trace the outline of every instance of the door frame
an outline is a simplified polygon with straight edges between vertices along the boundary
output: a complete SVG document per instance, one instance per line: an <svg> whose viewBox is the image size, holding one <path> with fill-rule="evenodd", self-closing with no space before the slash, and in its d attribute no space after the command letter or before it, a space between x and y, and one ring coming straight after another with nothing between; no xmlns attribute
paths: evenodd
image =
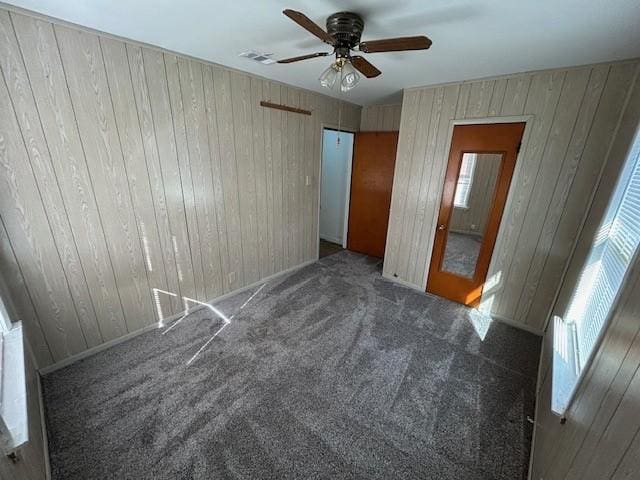
<svg viewBox="0 0 640 480"><path fill-rule="evenodd" d="M317 173L318 183L316 221L316 228L317 234L315 251L316 255L315 259L319 260L319 247L320 207L322 187L322 172L323 150L324 129L353 134L355 143L355 138L356 130L346 127L339 127L333 123L320 122L319 148L320 154ZM353 147L352 149L351 156L348 160L347 165L347 185L345 195L345 212L343 222L343 234L342 247L346 249L347 237L351 182L353 155Z"/></svg>
<svg viewBox="0 0 640 480"><path fill-rule="evenodd" d="M502 237L502 230L503 222L511 208L513 187L517 182L522 166L521 156L526 152L533 121L536 115L528 114L526 115L504 116L458 119L454 119L450 120L447 134L447 141L444 156L440 159L443 163L442 177L439 180L437 193L438 203L436 210L431 221L430 232L434 232L437 227L439 213L445 178L446 169L451 151L451 144L453 137L453 133L455 126L462 125L472 125L504 123L525 123L525 127L522 138L520 151L517 153L515 167L512 175L511 182L507 195L502 216L494 245L498 245ZM423 275L421 289L424 293L426 291L430 269L434 246L433 235L431 235L431 243L427 257L428 261ZM487 278L491 276L495 254L495 248L490 260ZM482 303L482 295L479 302Z"/></svg>

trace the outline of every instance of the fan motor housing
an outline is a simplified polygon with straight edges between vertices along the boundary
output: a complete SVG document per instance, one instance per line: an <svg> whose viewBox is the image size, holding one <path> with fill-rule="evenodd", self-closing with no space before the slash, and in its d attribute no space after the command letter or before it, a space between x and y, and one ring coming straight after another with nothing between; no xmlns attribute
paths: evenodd
<svg viewBox="0 0 640 480"><path fill-rule="evenodd" d="M350 12L338 12L328 17L326 23L327 32L336 40L336 49L345 48L353 48L359 43L364 27L364 21L360 15Z"/></svg>

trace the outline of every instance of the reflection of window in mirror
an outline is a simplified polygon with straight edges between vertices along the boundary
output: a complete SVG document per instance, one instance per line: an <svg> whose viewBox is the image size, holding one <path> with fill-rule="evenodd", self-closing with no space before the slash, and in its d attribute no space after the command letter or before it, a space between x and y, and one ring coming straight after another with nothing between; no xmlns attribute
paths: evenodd
<svg viewBox="0 0 640 480"><path fill-rule="evenodd" d="M460 172L458 177L454 200L454 207L459 208L469 208L469 200L477 156L475 153L464 153L461 163Z"/></svg>

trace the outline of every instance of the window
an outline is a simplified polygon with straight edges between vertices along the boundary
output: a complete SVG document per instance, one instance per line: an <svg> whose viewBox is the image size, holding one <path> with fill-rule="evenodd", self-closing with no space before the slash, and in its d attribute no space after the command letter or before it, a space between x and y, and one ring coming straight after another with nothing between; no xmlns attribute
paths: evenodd
<svg viewBox="0 0 640 480"><path fill-rule="evenodd" d="M459 208L469 208L469 200L477 156L475 153L464 153L462 159L460 170L457 182L454 199L454 207Z"/></svg>
<svg viewBox="0 0 640 480"><path fill-rule="evenodd" d="M554 341L553 410L559 413L564 412L578 383L579 379L594 351L609 317L628 270L637 253L640 242L640 141L636 140L596 235L565 314L562 318L554 317Z"/></svg>
<svg viewBox="0 0 640 480"><path fill-rule="evenodd" d="M25 370L22 331L21 323L11 323L9 313L0 294L0 453L7 454L28 441L28 427L27 402L25 380ZM4 291L4 284L0 278L0 292Z"/></svg>

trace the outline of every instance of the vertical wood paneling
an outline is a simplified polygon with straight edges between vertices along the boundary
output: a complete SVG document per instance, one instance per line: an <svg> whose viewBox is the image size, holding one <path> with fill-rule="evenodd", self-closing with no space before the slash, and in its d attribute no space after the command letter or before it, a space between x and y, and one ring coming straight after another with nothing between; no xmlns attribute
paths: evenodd
<svg viewBox="0 0 640 480"><path fill-rule="evenodd" d="M0 215L23 275L29 284L37 286L30 291L39 318L47 320L42 326L46 336L51 339L50 345L54 359L58 360L68 355L84 350L87 346L71 296L63 271L61 261L54 242L33 173L30 168L28 157L13 108L3 108L0 117ZM8 93L4 79L0 84L0 101L2 105L10 106Z"/></svg>
<svg viewBox="0 0 640 480"><path fill-rule="evenodd" d="M185 105L183 99L178 57L164 53L163 58L172 117L172 126L178 163L178 169L173 171L171 176L172 184L168 187L165 179L165 191L170 192L177 215L176 222L186 222L180 233L183 238L175 237L174 242L174 250L188 268L188 273L193 281L192 290L188 297L199 300L204 294L204 272L201 236L197 210L197 201L191 161L187 135L187 111L189 104ZM149 71L147 81L150 86L154 82L163 82L164 77L154 80ZM186 237L188 242L183 243Z"/></svg>
<svg viewBox="0 0 640 480"><path fill-rule="evenodd" d="M192 178L186 136L184 112L176 57L142 48L143 64L148 87L164 187L171 231L171 247L174 253L181 295L193 299L197 299L203 276L198 227ZM130 65L134 65L133 51L138 47L127 47L130 52ZM145 83L141 77L140 83L141 89ZM137 65L143 65L138 60Z"/></svg>
<svg viewBox="0 0 640 480"><path fill-rule="evenodd" d="M121 304L96 202L76 124L75 114L73 110L57 44L51 24L19 15L10 14L12 19L26 67L32 92L34 97L53 166L83 267L88 289L92 297L103 340L107 341L127 333Z"/></svg>
<svg viewBox="0 0 640 480"><path fill-rule="evenodd" d="M1 282L7 290L2 292L5 305L10 304L16 318L22 321L23 331L35 357L37 365L47 365L53 362L52 354L35 309L24 278L18 264L6 230L0 216L0 262Z"/></svg>
<svg viewBox="0 0 640 480"><path fill-rule="evenodd" d="M246 283L243 262L243 252L238 183L233 121L228 120L234 119L231 98L231 81L229 72L220 68L214 67L213 73L218 130L223 183L223 189L229 251L229 264L230 272L235 272L236 279L233 283L230 279L229 284L232 290Z"/></svg>
<svg viewBox="0 0 640 480"><path fill-rule="evenodd" d="M187 136L187 143L192 177L199 237L203 277L203 284L198 290L198 300L213 298L223 293L221 278L221 266L216 207L212 179L211 166L212 162L209 149L208 134L204 96L204 90L201 63L180 58L178 64Z"/></svg>
<svg viewBox="0 0 640 480"><path fill-rule="evenodd" d="M415 273L415 261L419 249L421 226L424 222L425 210L425 203L430 187L429 181L433 176L434 163L428 162L415 161L420 170L416 172L415 178L416 192L412 192L415 197L415 215L424 219L420 222L408 222L406 218L404 222L412 227L407 232L409 241L408 245L406 273L407 278L413 278ZM418 132L430 132L425 135L417 135L414 149L415 159L425 158L429 155L433 155L437 133L437 128L431 128L431 124L437 125L441 114L444 92L444 88L439 88L434 91L433 97L426 100L431 103L431 108L424 124L418 123Z"/></svg>
<svg viewBox="0 0 640 480"><path fill-rule="evenodd" d="M428 137L428 130L433 112L435 91L431 90L420 93L416 130L412 151L412 160L408 174L404 217L402 223L401 235L406 241L402 243L398 252L397 267L398 274L409 278L408 270L409 268L414 227L417 222L413 222L417 214L422 212L418 210L418 203L419 197L422 193L422 174L424 169L430 170L432 164L423 161Z"/></svg>
<svg viewBox="0 0 640 480"><path fill-rule="evenodd" d="M570 253L584 216L585 200L590 197L615 134L622 109L624 108L628 92L632 85L639 65L626 63L611 66L601 95L593 100L597 105L591 108L597 108L586 139L579 156L579 164L569 186L570 190L561 214L550 250L552 253L545 265L538 288L531 302L532 306L527 323L542 325L546 318L552 300L565 267L554 259L567 258Z"/></svg>
<svg viewBox="0 0 640 480"><path fill-rule="evenodd" d="M414 140L416 135L416 123L421 95L419 91L414 91L405 92L403 106L403 112L399 134L399 138L391 201L389 223L387 235L384 266L384 270L394 277L398 277L399 253L401 242L404 216L407 194L407 187L412 156Z"/></svg>
<svg viewBox="0 0 640 480"><path fill-rule="evenodd" d="M504 312L508 311L510 299L505 291L509 286L509 275L513 263L515 250L519 252L518 245L519 237L534 189L536 179L539 175L540 166L564 81L567 73L561 71L557 72L547 72L534 75L524 111L535 116L527 127L528 138L518 157L517 170L512 180L508 202L504 211L499 233L487 278L500 277L500 281L495 284L491 293L493 295L492 312L504 316Z"/></svg>
<svg viewBox="0 0 640 480"><path fill-rule="evenodd" d="M434 157L442 157L447 155L448 146L449 120L455 111L460 91L459 86L455 85L444 87L444 95L439 120L437 124L437 129L434 153ZM425 200L425 219L420 228L420 238L424 239L430 233L427 229L429 225L435 224L437 221L438 210L431 207L441 198L445 172L446 167L446 163L436 163L433 169L433 173L429 181L428 194ZM418 253L415 264L414 282L418 283L422 282L426 282L426 271L420 268L420 265L425 265L430 257L431 251L431 245L427 242L421 241L418 245Z"/></svg>
<svg viewBox="0 0 640 480"><path fill-rule="evenodd" d="M550 202L559 177L563 159L568 147L590 75L590 69L581 69L567 72L547 138L545 147L530 195L517 241L519 247L517 256L512 259L509 275L505 277L504 299L519 295L524 289L532 259L538 248L545 248L544 244L540 244L540 235L550 208L554 207ZM517 302L510 301L500 314L508 318L515 318Z"/></svg>
<svg viewBox="0 0 640 480"><path fill-rule="evenodd" d="M505 97L506 88L507 84L507 79L499 79L494 82L494 85L490 103L488 112L488 116L496 116L500 115Z"/></svg>
<svg viewBox="0 0 640 480"><path fill-rule="evenodd" d="M467 108L465 114L465 118L478 118L487 116L495 82L493 79L488 81L474 82L471 86Z"/></svg>
<svg viewBox="0 0 640 480"><path fill-rule="evenodd" d="M91 297L87 288L84 274L63 201L59 191L55 172L54 172L35 103L10 19L6 12L0 12L0 44L3 48L0 65L5 75L5 80L22 134L24 142L50 224L77 312L88 346L92 347L102 342L102 338L98 325Z"/></svg>
<svg viewBox="0 0 640 480"><path fill-rule="evenodd" d="M301 189L303 196L302 207L300 212L303 228L303 241L302 260L306 260L314 258L315 238L313 238L313 229L310 223L305 221L305 218L313 218L313 181L312 183L315 154L315 149L306 147L313 144L314 140L314 131L319 130L319 126L316 120L312 117L305 117L304 122L304 136L301 140L302 152L302 156L304 168L301 174ZM301 102L301 108L311 110L315 110L312 102L312 95L307 92L303 92L303 96ZM309 185L307 185L307 178L309 178Z"/></svg>
<svg viewBox="0 0 640 480"><path fill-rule="evenodd" d="M109 250L128 331L134 331L142 328L153 314L151 293L148 284L141 247L126 178L121 147L110 96L98 37L64 27L55 26L55 31L76 117L78 128L98 205L104 233Z"/></svg>
<svg viewBox="0 0 640 480"><path fill-rule="evenodd" d="M638 411L640 352L640 325L637 321L640 315L640 260L636 258L630 269L602 338L565 414L566 423L561 424L550 409L552 390L552 361L554 341L554 322L550 322L546 332L541 362L532 466L532 478L559 479L587 479L634 478L638 472L631 470L638 461L629 457L637 447L637 440L640 429L640 415ZM596 138L588 136L582 161L589 160L590 151L599 156L598 167L602 171L587 216L575 242L575 249L553 308L553 314L563 316L600 225L623 165L635 136L640 118L640 100L639 69L637 63L612 65L593 122L592 130L601 126L607 136ZM615 121L610 127L612 110ZM589 144L592 140L598 142L598 146ZM603 119L601 115L610 120L605 124ZM624 107L624 112L621 116L618 111ZM637 148L631 152L638 155ZM581 196L584 203L584 191Z"/></svg>
<svg viewBox="0 0 640 480"><path fill-rule="evenodd" d="M321 157L322 153L322 141L323 133L321 129L321 121L323 117L321 113L323 107L323 103L320 97L312 95L312 107L313 111L319 113L314 117L313 136L313 147L311 150L313 164L311 168L311 195L312 211L314 215L319 211L319 202L320 168L320 164L316 163L315 159ZM315 258L319 251L319 222L311 224L311 246L310 257ZM357 120L357 110L355 117Z"/></svg>
<svg viewBox="0 0 640 480"><path fill-rule="evenodd" d="M219 245L221 268L221 272L223 288L225 292L231 291L231 286L227 275L222 275L222 272L229 272L229 251L222 179L220 153L220 144L216 114L215 92L213 80L213 73L210 66L203 66L203 72L204 92L206 108L208 133L209 149L211 157L211 169L214 199L216 207L216 218L218 229L217 233Z"/></svg>
<svg viewBox="0 0 640 480"><path fill-rule="evenodd" d="M169 304L171 309L167 314L176 313L183 307L180 300L181 292L181 284L178 273L180 266L177 255L174 249L170 216L163 178L163 174L158 147L163 140L156 137L156 131L150 98L149 87L146 80L146 70L142 50L138 48L129 48L120 42L115 41L108 47L110 51L119 49L124 56L121 66L125 71L118 74L126 77L127 70L132 83L133 99L132 103L122 105L123 112L130 105L136 105L135 114L138 120L149 184L153 200L152 204L141 203L137 210L148 209L148 205L153 205L163 264L166 277L166 286L164 290L177 294L177 298L154 290L154 299L160 308ZM139 163L137 154L128 160L136 169ZM168 111L168 102L165 95L160 101L160 105ZM148 67L153 73L155 60L149 59ZM105 54L105 46L110 45L106 39L103 42L103 54ZM152 284L153 289L162 289L160 285ZM160 56L161 71L164 72L164 65ZM140 169L140 178L144 177L144 171ZM163 319L166 316L164 310L160 313ZM112 76L118 75L115 71L108 74ZM114 64L113 69L118 69Z"/></svg>
<svg viewBox="0 0 640 480"><path fill-rule="evenodd" d="M253 149L251 131L250 78L234 72L230 76L231 86L232 109L234 121L234 133L235 155L237 170L237 183L240 212L240 220L242 244L242 253L245 282L250 283L255 282L259 277L259 268L257 250L257 231L255 183L253 161Z"/></svg>
<svg viewBox="0 0 640 480"><path fill-rule="evenodd" d="M266 153L264 125L264 116L268 113L266 109L260 107L259 103L262 98L263 86L263 81L252 77L250 81L251 91L251 99L252 135L255 175L256 208L257 228L257 243L259 274L262 278L269 275L270 270L269 266L270 262L269 227L266 173Z"/></svg>
<svg viewBox="0 0 640 480"><path fill-rule="evenodd" d="M519 115L523 114L524 109L528 96L530 84L532 79L531 75L509 78L507 81L506 87L501 109L501 115Z"/></svg>
<svg viewBox="0 0 640 480"><path fill-rule="evenodd" d="M526 318L526 323L535 325L539 325L546 313L543 309L534 314L536 307L532 306L533 298L540 286L540 281L547 258L546 252L551 250L560 219L566 203L570 188L581 158L587 136L591 128L594 116L609 70L609 66L600 66L593 69L589 78L589 83L581 102L580 108L572 134L571 140L566 151L550 203L551 207L548 211L540 235L535 254L530 267L525 285L520 297L515 318ZM540 298L536 305L549 305L553 293L553 289L548 289L546 294ZM572 238L566 238L561 241L565 244L572 244ZM561 271L561 265L552 263L556 271ZM559 275L555 274L554 278L559 279ZM527 311L529 315L525 317Z"/></svg>
<svg viewBox="0 0 640 480"><path fill-rule="evenodd" d="M121 42L105 39L100 42L113 105L118 133L123 153L125 169L135 215L150 287L165 290L169 289L158 229L158 222L151 191L150 178L137 111L129 106L136 104L133 89L125 45ZM176 312L179 308L179 302L174 298L163 296L158 298L156 307L159 320ZM153 163L157 163L157 152L155 148L155 137L147 135L149 155L155 158ZM145 124L145 132L149 132L149 121L150 113L148 108L143 108L143 116ZM174 266L171 256L168 265ZM171 278L175 283L175 274Z"/></svg>
<svg viewBox="0 0 640 480"><path fill-rule="evenodd" d="M267 230L268 240L267 270L268 274L272 274L276 271L275 266L275 240L274 217L273 158L271 131L271 115L275 109L266 109L263 113L264 156L265 170L266 204L268 232ZM261 97L270 101L271 97L271 86L270 82L264 81L262 84L262 92L257 92Z"/></svg>
<svg viewBox="0 0 640 480"><path fill-rule="evenodd" d="M398 131L400 127L400 116L402 108L402 105L384 105L380 106L367 106L362 108L360 128L360 131Z"/></svg>
<svg viewBox="0 0 640 480"><path fill-rule="evenodd" d="M383 274L392 278L396 277L421 289L425 287L442 187L442 173L447 160L452 120L526 114L528 122L496 244L488 276L488 287L484 294L483 306L495 315L522 324L540 333L557 289L576 235L624 106L638 62L534 73L506 78L467 82L440 87L414 89L405 91ZM373 113L363 111L362 125L373 123ZM445 99L438 97L445 88Z"/></svg>
<svg viewBox="0 0 640 480"><path fill-rule="evenodd" d="M279 110L269 109L270 119L270 130L273 166L272 179L273 190L274 234L274 263L276 272L284 268L284 240L283 235L285 231L283 221L283 185L282 181L283 159L282 136L283 112ZM281 103L281 87L277 84L272 84L270 88L270 97L272 102L277 103Z"/></svg>
<svg viewBox="0 0 640 480"><path fill-rule="evenodd" d="M206 301L317 256L318 175L322 124L340 124L358 131L361 117L360 107L186 58L13 13L0 9L0 92L3 108L0 114L0 152L3 188L0 192L0 264L7 273L10 292L42 367L146 326L182 310L187 299ZM262 99L311 109L311 117L259 107Z"/></svg>

